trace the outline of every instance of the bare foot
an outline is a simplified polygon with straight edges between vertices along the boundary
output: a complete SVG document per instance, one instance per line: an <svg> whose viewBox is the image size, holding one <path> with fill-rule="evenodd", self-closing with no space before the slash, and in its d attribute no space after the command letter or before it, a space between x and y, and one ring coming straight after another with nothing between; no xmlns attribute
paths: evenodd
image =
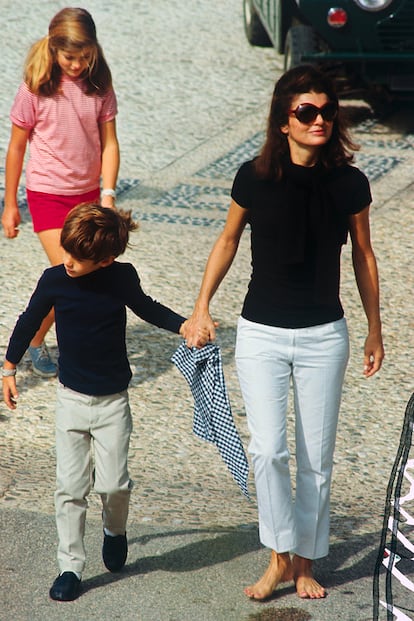
<svg viewBox="0 0 414 621"><path fill-rule="evenodd" d="M279 554L272 550L270 563L266 571L256 584L249 586L244 589L244 593L251 599L262 600L266 599L271 596L278 585L280 583L292 580L293 576L292 566L289 553Z"/></svg>
<svg viewBox="0 0 414 621"><path fill-rule="evenodd" d="M312 569L312 561L297 555L294 555L292 562L293 576L296 586L297 593L299 597L303 598L318 599L326 597L326 592L323 586L322 586L314 579Z"/></svg>

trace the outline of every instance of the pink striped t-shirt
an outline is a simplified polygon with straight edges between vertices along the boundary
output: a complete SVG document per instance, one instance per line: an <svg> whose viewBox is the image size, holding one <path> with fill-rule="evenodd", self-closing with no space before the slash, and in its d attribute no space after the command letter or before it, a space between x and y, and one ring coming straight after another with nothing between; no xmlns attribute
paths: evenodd
<svg viewBox="0 0 414 621"><path fill-rule="evenodd" d="M30 130L29 140L30 154L26 169L26 187L33 191L64 195L75 195L91 191L99 187L101 168L101 149L99 125L114 119L117 112L117 101L113 89L103 96L84 94L84 80L72 80L64 76L61 83L61 89L54 95L49 97L32 94L25 83L21 84L13 104L10 115L11 122L21 128Z"/></svg>

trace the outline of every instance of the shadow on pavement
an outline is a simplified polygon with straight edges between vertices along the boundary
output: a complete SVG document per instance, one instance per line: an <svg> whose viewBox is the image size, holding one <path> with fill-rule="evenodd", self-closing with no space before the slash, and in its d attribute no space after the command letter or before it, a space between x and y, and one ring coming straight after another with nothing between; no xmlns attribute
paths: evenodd
<svg viewBox="0 0 414 621"><path fill-rule="evenodd" d="M170 546L173 538L176 544L181 537L191 536L210 535L209 537L166 551L157 555L140 558L127 564L123 572L116 574L103 573L82 582L84 592L105 586L110 583L125 579L129 576L159 571L175 573L196 571L209 566L220 564L261 549L256 528L237 528L226 531L192 529L156 533L139 538L131 539L130 545L138 543L144 545L152 539L170 540L166 545ZM315 563L316 574L327 589L350 583L354 581L372 576L377 553L377 546L379 539L379 532L355 537L347 541L332 545L328 558ZM275 594L275 598L293 591L293 586L279 588Z"/></svg>

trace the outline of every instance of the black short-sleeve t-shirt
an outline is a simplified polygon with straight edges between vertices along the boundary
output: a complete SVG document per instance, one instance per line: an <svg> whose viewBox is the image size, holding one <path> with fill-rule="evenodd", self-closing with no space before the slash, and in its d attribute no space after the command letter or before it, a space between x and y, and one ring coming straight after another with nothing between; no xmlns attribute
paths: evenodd
<svg viewBox="0 0 414 621"><path fill-rule="evenodd" d="M348 165L327 172L315 192L305 188L300 202L301 211L295 212L297 205L292 205L292 195L297 200L295 182L290 185L284 176L280 181L257 178L253 160L242 164L234 179L231 196L238 205L248 210L248 220L251 231L252 272L247 294L243 303L242 316L246 319L267 325L290 328L306 327L340 319L344 315L339 294L341 248L347 237L349 216L358 213L370 205L372 200L368 179L358 168ZM297 252L290 249L298 244L304 247ZM294 167L298 173L302 173L303 167Z"/></svg>

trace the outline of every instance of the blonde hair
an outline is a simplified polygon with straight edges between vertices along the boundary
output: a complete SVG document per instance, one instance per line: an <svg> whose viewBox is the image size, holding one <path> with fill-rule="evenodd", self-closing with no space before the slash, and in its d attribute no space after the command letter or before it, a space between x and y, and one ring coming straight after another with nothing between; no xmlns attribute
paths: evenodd
<svg viewBox="0 0 414 621"><path fill-rule="evenodd" d="M95 23L89 12L84 9L67 7L61 10L53 17L49 25L49 34L33 44L29 51L24 68L24 80L30 91L37 95L52 96L58 91L62 73L57 61L57 52L61 50L74 53L78 53L87 48L91 55L85 77L85 93L103 95L112 87L111 73L97 39Z"/></svg>

